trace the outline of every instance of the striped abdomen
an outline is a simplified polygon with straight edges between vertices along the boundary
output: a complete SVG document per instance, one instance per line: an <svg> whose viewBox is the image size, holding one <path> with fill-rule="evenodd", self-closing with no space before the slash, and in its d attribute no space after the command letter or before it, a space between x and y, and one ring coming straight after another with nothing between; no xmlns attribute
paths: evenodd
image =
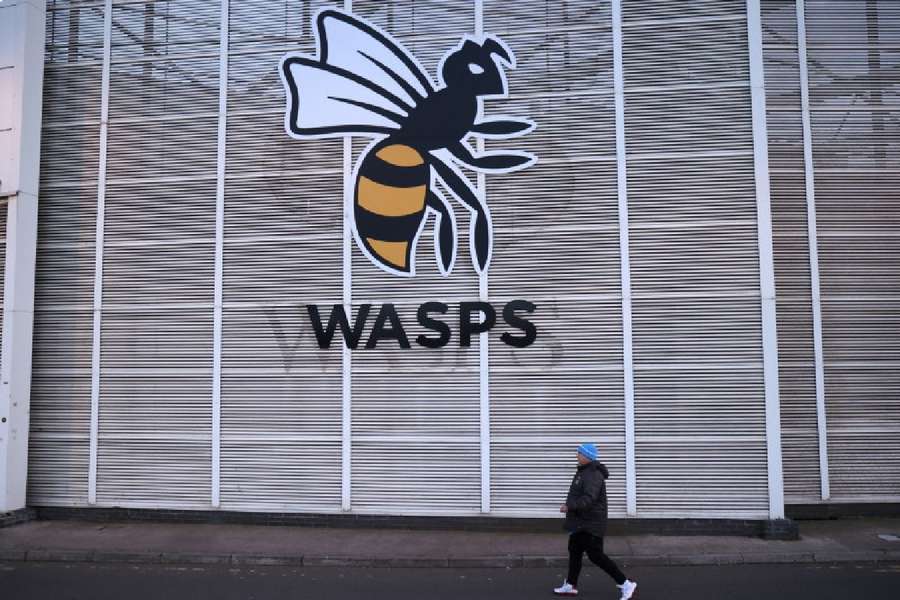
<svg viewBox="0 0 900 600"><path fill-rule="evenodd" d="M354 214L358 238L373 259L394 270L409 273L411 268L411 253L416 235L423 219L429 178L429 168L421 154L414 148L402 144L389 143L376 147L366 155L360 168L356 184Z"/></svg>

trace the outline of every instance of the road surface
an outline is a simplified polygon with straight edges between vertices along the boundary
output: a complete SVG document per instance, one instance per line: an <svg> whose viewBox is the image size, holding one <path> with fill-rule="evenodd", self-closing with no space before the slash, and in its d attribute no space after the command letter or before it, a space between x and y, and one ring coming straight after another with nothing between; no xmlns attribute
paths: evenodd
<svg viewBox="0 0 900 600"><path fill-rule="evenodd" d="M551 590L564 576L561 569L546 568L488 569L412 569L309 567L252 567L54 563L0 562L0 597L11 600L205 600L357 600L532 600L552 598ZM628 574L639 582L639 600L726 600L871 600L900 598L900 565L839 565L754 565L682 567L634 567ZM586 567L580 583L580 598L617 600L619 590L594 566Z"/></svg>

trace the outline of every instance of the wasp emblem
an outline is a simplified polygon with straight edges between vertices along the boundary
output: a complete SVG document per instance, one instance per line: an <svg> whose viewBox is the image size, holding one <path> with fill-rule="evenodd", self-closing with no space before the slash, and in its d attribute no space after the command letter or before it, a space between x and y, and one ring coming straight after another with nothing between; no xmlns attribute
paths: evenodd
<svg viewBox="0 0 900 600"><path fill-rule="evenodd" d="M520 151L476 153L466 140L471 136L503 139L525 134L536 126L528 119L483 118L483 99L507 97L507 85L504 69L515 69L514 53L497 37L488 35L478 39L466 35L439 63L437 85L411 53L384 31L348 13L328 8L314 17L318 56L289 52L281 61L281 75L287 97L285 129L293 138L304 139L353 135L373 138L354 166L353 235L361 251L377 266L390 273L406 276L415 275L415 247L430 215L434 215L434 245L439 270L445 277L451 273L457 253L457 232L454 214L440 190L445 190L471 213L470 251L476 272L485 272L492 258L492 230L490 213L481 192L471 185L460 167L487 173L503 173L525 168L537 160L532 154Z"/></svg>

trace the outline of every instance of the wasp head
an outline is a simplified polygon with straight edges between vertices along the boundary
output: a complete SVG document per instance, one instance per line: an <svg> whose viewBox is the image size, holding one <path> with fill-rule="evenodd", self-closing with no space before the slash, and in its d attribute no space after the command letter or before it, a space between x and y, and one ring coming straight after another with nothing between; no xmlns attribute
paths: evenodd
<svg viewBox="0 0 900 600"><path fill-rule="evenodd" d="M505 79L501 70L500 60L508 67L514 67L514 60L505 45L496 38L489 37L481 44L468 39L455 51L444 60L441 71L443 80L448 87L459 89L465 89L476 96L503 95L506 91Z"/></svg>

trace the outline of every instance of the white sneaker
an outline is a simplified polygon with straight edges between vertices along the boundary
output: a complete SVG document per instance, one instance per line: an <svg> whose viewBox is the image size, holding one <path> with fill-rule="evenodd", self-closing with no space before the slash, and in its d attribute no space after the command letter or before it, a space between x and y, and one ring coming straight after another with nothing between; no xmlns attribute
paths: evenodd
<svg viewBox="0 0 900 600"><path fill-rule="evenodd" d="M579 591L570 584L566 580L561 587L556 588L553 590L554 594L562 596L577 596Z"/></svg>
<svg viewBox="0 0 900 600"><path fill-rule="evenodd" d="M627 600L631 599L636 589L637 585L634 581L626 580L622 585L618 586L621 590L621 595L620 600Z"/></svg>

